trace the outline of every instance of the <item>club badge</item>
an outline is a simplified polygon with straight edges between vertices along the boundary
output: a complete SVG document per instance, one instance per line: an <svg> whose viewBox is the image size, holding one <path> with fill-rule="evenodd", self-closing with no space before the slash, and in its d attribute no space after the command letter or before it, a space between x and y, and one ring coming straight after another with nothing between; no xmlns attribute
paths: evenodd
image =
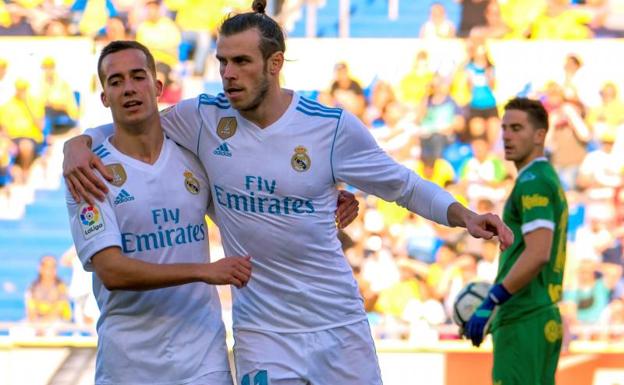
<svg viewBox="0 0 624 385"><path fill-rule="evenodd" d="M106 165L107 170L113 175L113 179L110 183L117 187L121 187L127 179L127 175L124 168L122 164L118 163Z"/></svg>
<svg viewBox="0 0 624 385"><path fill-rule="evenodd" d="M217 126L217 134L223 141L231 137L236 133L237 127L237 122L235 117L225 117L221 118Z"/></svg>
<svg viewBox="0 0 624 385"><path fill-rule="evenodd" d="M184 182L186 189L192 194L197 195L200 191L200 185L198 180L193 176L192 172L188 171L185 171L184 174L185 179Z"/></svg>
<svg viewBox="0 0 624 385"><path fill-rule="evenodd" d="M311 166L311 160L307 153L307 149L302 146L298 146L294 149L295 153L291 159L291 165L293 169L299 172L304 172L308 170Z"/></svg>

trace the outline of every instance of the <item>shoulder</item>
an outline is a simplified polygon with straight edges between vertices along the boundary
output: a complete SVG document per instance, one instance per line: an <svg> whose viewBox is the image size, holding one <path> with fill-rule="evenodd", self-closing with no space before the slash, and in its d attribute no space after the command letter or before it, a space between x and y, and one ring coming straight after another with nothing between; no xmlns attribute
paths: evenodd
<svg viewBox="0 0 624 385"><path fill-rule="evenodd" d="M227 98L223 93L216 94L218 95L201 94L196 98L198 107L200 108L205 106L208 107L210 106L215 108L220 109L226 110L231 108L230 103Z"/></svg>
<svg viewBox="0 0 624 385"><path fill-rule="evenodd" d="M339 120L343 114L343 110L339 108L335 108L326 106L318 102L308 98L300 96L295 109L303 115L310 117L321 119Z"/></svg>

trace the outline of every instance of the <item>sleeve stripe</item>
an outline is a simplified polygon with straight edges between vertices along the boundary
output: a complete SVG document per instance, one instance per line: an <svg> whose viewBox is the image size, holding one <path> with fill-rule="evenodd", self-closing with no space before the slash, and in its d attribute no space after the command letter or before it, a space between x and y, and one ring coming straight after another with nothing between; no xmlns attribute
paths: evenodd
<svg viewBox="0 0 624 385"><path fill-rule="evenodd" d="M330 165L332 174L332 178L335 185L336 181L336 180L334 172L334 150L339 127L342 120L342 112L341 115L338 119L336 126L335 132L334 133L334 137L332 143L330 155Z"/></svg>
<svg viewBox="0 0 624 385"><path fill-rule="evenodd" d="M541 219L537 219L530 222L524 224L521 228L523 234L526 234L539 228L546 228L552 230L554 230L555 226L554 222L549 220Z"/></svg>

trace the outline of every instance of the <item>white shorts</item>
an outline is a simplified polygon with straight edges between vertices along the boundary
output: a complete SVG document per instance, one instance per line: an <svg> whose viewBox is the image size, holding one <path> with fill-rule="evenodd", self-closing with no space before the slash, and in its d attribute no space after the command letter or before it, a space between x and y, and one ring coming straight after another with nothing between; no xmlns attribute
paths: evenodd
<svg viewBox="0 0 624 385"><path fill-rule="evenodd" d="M377 356L368 321L364 320L353 324L309 333L280 333L243 330L235 331L234 355L236 367L236 376L238 385L381 385L382 381Z"/></svg>

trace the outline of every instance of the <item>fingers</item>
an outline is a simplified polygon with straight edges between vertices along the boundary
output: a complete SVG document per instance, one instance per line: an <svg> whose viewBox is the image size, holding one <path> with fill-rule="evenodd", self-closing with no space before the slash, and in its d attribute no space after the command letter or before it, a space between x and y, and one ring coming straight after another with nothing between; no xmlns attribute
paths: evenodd
<svg viewBox="0 0 624 385"><path fill-rule="evenodd" d="M63 179L65 179L65 183L73 199L76 203L80 203L81 202L81 198L74 186L74 185L69 176L67 176Z"/></svg>
<svg viewBox="0 0 624 385"><path fill-rule="evenodd" d="M92 160L92 166L98 170L103 177L109 181L113 181L113 176L111 171L107 168L105 166L99 157L93 155ZM105 192L107 192L107 187L97 176L94 182L98 187Z"/></svg>
<svg viewBox="0 0 624 385"><path fill-rule="evenodd" d="M105 194L98 188L93 183L91 178L97 178L93 172L89 169L86 174L81 170L75 173L76 179L74 182L80 183L82 191L81 194L84 199L91 204L95 203L94 202L93 197L102 202L105 198ZM90 179L89 174L93 175Z"/></svg>
<svg viewBox="0 0 624 385"><path fill-rule="evenodd" d="M345 207L343 211L337 216L337 222L338 228L342 229L346 227L350 224L357 218L359 209L359 203L355 200L351 202Z"/></svg>
<svg viewBox="0 0 624 385"><path fill-rule="evenodd" d="M67 178L70 182L74 189L74 190L78 196L78 200L75 201L79 203L82 197L89 205L94 205L94 201L91 195L87 193L83 185L79 180L77 176L71 173Z"/></svg>

